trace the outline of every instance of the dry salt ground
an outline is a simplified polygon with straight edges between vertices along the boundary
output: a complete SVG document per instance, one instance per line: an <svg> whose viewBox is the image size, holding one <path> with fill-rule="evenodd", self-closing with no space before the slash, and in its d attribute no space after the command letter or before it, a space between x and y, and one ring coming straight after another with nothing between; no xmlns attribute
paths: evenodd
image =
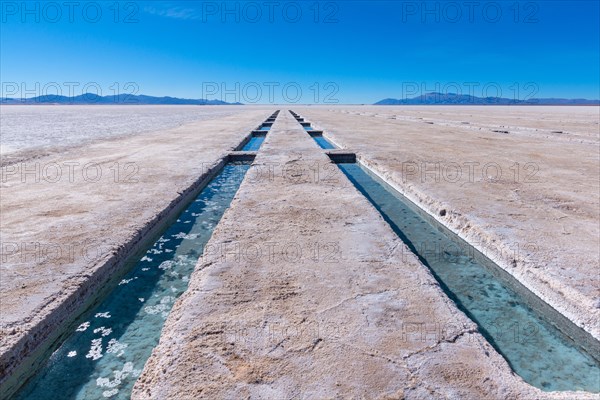
<svg viewBox="0 0 600 400"><path fill-rule="evenodd" d="M468 329L453 342L397 344L396 337L366 325L361 306L369 321L393 330L397 328L387 314L405 318L416 315L435 320L469 322L430 281L427 271L414 260L397 259L390 251L398 244L362 197L351 190L277 181L243 183L238 199L217 231L216 239L247 241L292 238L296 244L305 240L339 240L346 250L343 269L326 265L281 275L287 265L271 265L262 272L251 265L236 266L246 274L242 281L218 261L210 268L224 273L223 281L236 288L228 309L218 310L208 297L184 296L181 302L201 315L188 315L180 304L168 317L180 288L156 299L140 294L132 298L146 317L166 321L164 342L145 368L126 358L135 354L132 345L115 336L114 314L101 309L73 329L91 337L80 349L65 349L65 359L83 359L106 365L90 385L95 394L114 398L141 375L135 398L144 398L146 391L193 396L198 384L211 375L223 390L248 390L257 395L276 396L293 387L310 397L360 395L362 389L323 381L323 370L343 358L365 361L360 371L348 362L332 373L341 382L361 382L362 387L399 396L405 392L417 398L428 393L453 393L462 398L525 394L542 398L561 398L560 394L542 393L523 383L480 335ZM599 115L597 107L444 107L322 107L295 108L337 144L357 152L362 159L432 215L472 244L482 243L490 257L551 305L597 337L599 292L597 274L599 239L598 225ZM86 274L101 266L102 257L126 242L213 164L234 147L275 109L254 107L180 109L173 118L160 107L129 108L116 106L114 125L106 111L77 108L58 119L44 108L14 112L5 144L3 118L1 147L13 157L47 163L79 162L112 165L115 159L135 163L139 168L136 183L68 181L25 183L13 174L2 182L2 241L70 245L76 240L107 251L89 258L80 253L47 262L42 258L23 258L17 253L2 264L1 300L2 330L0 349L4 355L22 337L30 337L37 324L86 281ZM241 381L231 381L207 367L192 373L184 355L198 352L185 338L200 333L193 320L209 328L221 320L210 313L259 322L278 313L290 327L319 315L368 335L349 336L339 343L292 343L277 348L275 358L293 360L297 368L285 372L277 362L259 361L256 348L251 355L234 348L238 361L222 358L225 367L238 371ZM456 163L496 161L506 172L515 164L536 163L538 182L480 179L474 182L433 181L403 174L404 162ZM258 155L281 165L328 161L295 121L279 117ZM492 251L534 241L535 247L519 254L515 267ZM204 274L178 276L196 290L207 282L219 285L215 277ZM370 261L370 254L390 257L384 269ZM376 356L365 357L364 349L376 349L375 354L390 354L397 364ZM236 308L234 304L244 304L248 294L261 309ZM171 362L180 366L164 377L160 367ZM302 365L322 366L320 375L302 371ZM137 284L134 276L123 279L119 288ZM182 229L173 240L195 240ZM141 262L152 263L159 254L150 251ZM18 137L19 125L29 130L27 140ZM361 291L339 286L341 282L354 282ZM315 302L335 307L328 311L313 308ZM160 274L175 278L165 263ZM248 217L248 209L262 216L258 221ZM308 361L296 358L306 346ZM324 392L309 392L322 383ZM184 342L186 351L170 346ZM415 378L416 387L401 386ZM329 281L331 289L317 289ZM29 124L39 114L42 122ZM411 277L393 273L398 268ZM208 347L217 356L221 348ZM144 326L131 333L142 335ZM139 273L152 272L149 265ZM194 365L208 355L200 354ZM453 366L441 365L450 358ZM341 200L347 207L335 207Z"/></svg>

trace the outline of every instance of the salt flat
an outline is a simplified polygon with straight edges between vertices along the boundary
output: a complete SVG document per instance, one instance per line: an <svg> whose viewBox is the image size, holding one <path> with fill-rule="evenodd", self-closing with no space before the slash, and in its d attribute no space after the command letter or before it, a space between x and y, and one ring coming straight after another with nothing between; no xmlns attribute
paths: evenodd
<svg viewBox="0 0 600 400"><path fill-rule="evenodd" d="M234 114L238 110L234 107L215 107L148 105L143 106L135 105L71 105L67 106L47 105L21 106L1 105L0 126L2 164L13 162L32 156L39 156L59 149L109 138L173 128L190 122L220 118Z"/></svg>
<svg viewBox="0 0 600 400"><path fill-rule="evenodd" d="M596 337L600 339L600 279L598 265L600 258L599 203L600 179L599 131L600 111L598 107L487 107L469 106L349 107L300 107L295 109L342 147L358 151L362 160L395 184L396 188L495 261L535 293Z"/></svg>
<svg viewBox="0 0 600 400"><path fill-rule="evenodd" d="M140 238L159 223L156 216L165 215L181 200L182 194L196 183L218 161L269 115L270 111L263 109L232 109L229 116L191 123L177 128L144 133L126 135L38 155L21 162L2 167L0 210L1 214L2 256L0 291L0 358L3 370L8 372L47 339L60 330L61 324L73 317L78 308L92 297L113 273L115 266L134 250Z"/></svg>
<svg viewBox="0 0 600 400"><path fill-rule="evenodd" d="M382 106L366 106L362 107L339 107L327 109L338 113L427 123L432 122L438 125L460 127L464 129L478 130L482 129L499 130L508 130L512 134L533 134L537 136L570 141L588 141L593 144L598 138L599 121L598 114L598 107L538 106L517 107L513 106L495 106L491 107L477 106Z"/></svg>
<svg viewBox="0 0 600 400"><path fill-rule="evenodd" d="M236 199L215 232L212 244L239 243L247 252L268 241L310 252L297 260L227 262L210 253L200 260L187 292L177 302L162 337L134 392L135 397L197 395L334 397L365 396L371 392L418 398L444 393L463 398L507 397L570 398L568 394L544 394L521 381L437 286L425 267L415 258L400 257L392 251L402 245L376 212L342 175L335 183L304 181L306 172L318 168L324 178L335 168L283 107L142 107L134 109L110 106L90 109L75 107L67 118L59 116L67 107L40 107L43 122L32 122L29 107L14 112L7 154L3 157L0 228L2 235L0 361L7 372L59 330L79 304L90 300L115 265L135 249L136 238L158 225L157 217L165 214L219 160L277 108L282 110L255 163L276 170L270 179L246 177ZM598 283L599 237L599 111L597 107L425 107L322 106L293 108L340 146L357 152L360 158L420 206L479 249L566 316L599 338L600 296ZM451 337L436 336L427 341L407 341L397 321L416 317L461 323ZM317 242L338 244L337 263L324 262L330 247L314 253ZM281 330L303 329L325 329L325 337L311 335L292 338ZM22 128L34 137L31 148L18 134ZM106 109L116 112L114 126ZM463 169L458 180L455 166Z"/></svg>

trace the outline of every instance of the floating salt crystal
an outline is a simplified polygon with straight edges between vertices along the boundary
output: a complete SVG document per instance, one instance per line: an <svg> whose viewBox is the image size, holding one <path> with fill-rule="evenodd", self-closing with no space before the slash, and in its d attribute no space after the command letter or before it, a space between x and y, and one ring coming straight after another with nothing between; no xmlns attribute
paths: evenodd
<svg viewBox="0 0 600 400"><path fill-rule="evenodd" d="M77 333L78 332L82 332L86 330L90 325L90 322L85 322L81 324L76 328Z"/></svg>
<svg viewBox="0 0 600 400"><path fill-rule="evenodd" d="M110 389L112 390L103 391L102 395L106 398L109 398L117 394L118 393L118 389Z"/></svg>
<svg viewBox="0 0 600 400"><path fill-rule="evenodd" d="M100 387L108 387L108 385L110 384L110 380L111 379L105 378L100 377L96 379L96 385Z"/></svg>
<svg viewBox="0 0 600 400"><path fill-rule="evenodd" d="M91 358L94 360L96 360L102 357L102 340L103 339L99 338L97 339L93 339L91 343L91 347L88 353L87 355L86 353L86 358Z"/></svg>
<svg viewBox="0 0 600 400"><path fill-rule="evenodd" d="M121 357L124 353L125 348L129 347L128 346L127 344L121 343L117 340L113 338L108 342L107 349L107 353L113 353L117 355L117 357Z"/></svg>
<svg viewBox="0 0 600 400"><path fill-rule="evenodd" d="M175 301L175 297L170 296L166 296L161 299L160 304L153 306L148 306L144 308L145 312L152 315L161 313L160 314L166 318L171 307L171 303Z"/></svg>
<svg viewBox="0 0 600 400"><path fill-rule="evenodd" d="M177 239L192 240L196 239L199 235L197 234L185 234L184 232L180 232L180 233L173 235L172 236L172 237Z"/></svg>
<svg viewBox="0 0 600 400"><path fill-rule="evenodd" d="M136 279L137 279L137 277L133 277L135 278L125 279L121 280L119 284L120 285L122 285L127 284Z"/></svg>
<svg viewBox="0 0 600 400"><path fill-rule="evenodd" d="M101 333L101 336L107 336L112 333L112 329L110 328L105 328L103 325L102 327L94 329L93 333Z"/></svg>
<svg viewBox="0 0 600 400"><path fill-rule="evenodd" d="M163 262L159 265L159 269L166 270L170 269L175 266L175 262L171 260L168 260Z"/></svg>

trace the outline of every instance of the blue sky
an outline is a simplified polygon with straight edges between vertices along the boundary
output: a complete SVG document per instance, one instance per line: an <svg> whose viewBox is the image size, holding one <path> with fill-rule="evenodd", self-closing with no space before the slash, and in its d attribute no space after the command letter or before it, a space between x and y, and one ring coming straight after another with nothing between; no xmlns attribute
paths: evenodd
<svg viewBox="0 0 600 400"><path fill-rule="evenodd" d="M313 103L372 103L386 97L403 98L436 91L526 99L532 97L600 98L600 1L441 1L424 3L420 1L317 1L195 2L190 1L92 2L84 1L70 9L61 2L2 2L0 70L3 96L17 97L41 94L96 92L106 95L121 92L194 98L206 97L248 103L290 102Z"/></svg>

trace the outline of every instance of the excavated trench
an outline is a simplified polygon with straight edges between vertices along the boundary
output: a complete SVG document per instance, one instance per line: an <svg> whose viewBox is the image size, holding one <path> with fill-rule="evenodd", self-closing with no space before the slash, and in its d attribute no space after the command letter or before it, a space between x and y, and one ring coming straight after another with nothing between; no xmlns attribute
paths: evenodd
<svg viewBox="0 0 600 400"><path fill-rule="evenodd" d="M214 229L229 206L265 137L267 130L260 129L259 134L251 133L237 148L243 150L230 153L213 171L209 171L212 177L195 198L171 221L165 221L166 226L156 240L142 252L131 256L127 264L127 271L117 279L107 285L107 289L65 330L59 339L46 354L47 358L38 361L37 372L10 398L15 400L36 399L73 399L128 398L135 382L152 350L158 343L162 327L175 301L187 288L189 278ZM259 128L270 127L273 122L264 122ZM277 116L278 111L268 118L273 121Z"/></svg>

